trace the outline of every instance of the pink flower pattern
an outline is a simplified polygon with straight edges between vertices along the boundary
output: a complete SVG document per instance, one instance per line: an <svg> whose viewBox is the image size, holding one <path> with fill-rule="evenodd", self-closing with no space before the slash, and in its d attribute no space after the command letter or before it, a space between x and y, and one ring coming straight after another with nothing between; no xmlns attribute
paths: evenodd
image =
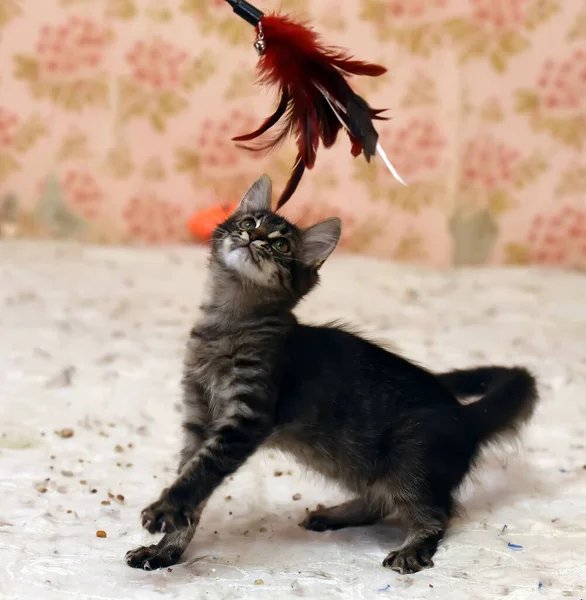
<svg viewBox="0 0 586 600"><path fill-rule="evenodd" d="M91 220L97 218L100 214L102 210L105 197L103 190L98 184L94 176L87 172L75 170L70 170L66 174L62 181L62 186L66 202L80 214L87 219Z"/></svg>
<svg viewBox="0 0 586 600"><path fill-rule="evenodd" d="M234 136L254 130L258 125L257 120L253 116L238 109L234 109L227 117L217 121L205 119L202 124L196 142L201 163L205 167L233 167L243 160L245 156L252 158L262 158L263 154L259 152L246 151L237 147L231 139Z"/></svg>
<svg viewBox="0 0 586 600"><path fill-rule="evenodd" d="M135 239L154 244L173 242L186 239L186 228L183 210L178 206L160 198L153 193L142 195L135 195L128 202L123 212L123 217L126 223L129 234Z"/></svg>
<svg viewBox="0 0 586 600"><path fill-rule="evenodd" d="M175 47L171 44L158 38L147 41L137 41L125 56L131 71L132 78L140 84L153 90L174 90L179 87L184 70L187 64L188 56L186 52Z"/></svg>
<svg viewBox="0 0 586 600"><path fill-rule="evenodd" d="M525 14L530 0L471 0L473 17L484 26L497 32L510 31L515 31L521 28L525 22Z"/></svg>
<svg viewBox="0 0 586 600"><path fill-rule="evenodd" d="M448 4L448 0L386 0L387 8L391 16L395 19L411 19L413 20L420 19L436 9L443 8Z"/></svg>
<svg viewBox="0 0 586 600"><path fill-rule="evenodd" d="M335 214L344 218L344 246L392 257L407 231L420 236L422 254L438 264L453 263L455 246L467 253L483 245L477 263L529 259L547 264L583 264L580 216L586 187L580 170L586 146L586 50L579 3L568 0L290 0L264 0L263 10L288 10L306 16L327 43L346 47L358 57L387 65L390 74L376 79L359 79L351 83L372 106L389 108L390 121L377 123L381 144L408 184L397 184L376 155L369 167L362 158L350 159L346 135L332 149L320 152L315 170L308 172L286 212L305 223ZM253 69L257 59L251 46L254 36L222 0L158 3L124 2L69 2L41 0L35 3L18 2L18 11L2 21L0 119L0 196L13 195L24 218L19 235L52 229L50 211L37 210L48 197L34 185L56 172L65 205L77 218L64 219L59 234L120 241L187 242L186 222L193 212L215 203L235 201L262 171L273 177L276 196L287 179L294 156L293 143L269 155L241 150L230 139L257 127L275 95L254 86ZM542 214L534 222L535 206Z"/></svg>
<svg viewBox="0 0 586 600"><path fill-rule="evenodd" d="M586 109L586 51L582 48L577 48L572 55L564 60L547 60L544 64L538 81L539 95L548 112L556 112L575 111L579 109Z"/></svg>
<svg viewBox="0 0 586 600"><path fill-rule="evenodd" d="M47 25L41 28L36 47L36 52L41 72L45 78L58 79L78 77L94 72L103 63L105 50L108 38L105 28L90 18L72 16L64 24L57 26Z"/></svg>
<svg viewBox="0 0 586 600"><path fill-rule="evenodd" d="M479 187L491 190L509 187L514 181L516 169L519 161L519 153L514 149L508 147L503 143L488 135L484 135L473 139L467 142L463 151L462 179L463 187L475 188Z"/></svg>
<svg viewBox="0 0 586 600"><path fill-rule="evenodd" d="M0 148L6 148L11 146L14 134L19 122L19 118L17 114L1 106L0 107Z"/></svg>
<svg viewBox="0 0 586 600"><path fill-rule="evenodd" d="M442 161L446 140L435 120L428 117L416 117L409 120L404 127L396 128L387 128L381 133L380 142L402 176L409 181L427 175L431 171L435 171L440 165Z"/></svg>
<svg viewBox="0 0 586 600"><path fill-rule="evenodd" d="M586 210L567 205L552 215L537 215L533 220L528 240L528 246L531 262L552 266L560 266L564 265L581 268L586 267Z"/></svg>

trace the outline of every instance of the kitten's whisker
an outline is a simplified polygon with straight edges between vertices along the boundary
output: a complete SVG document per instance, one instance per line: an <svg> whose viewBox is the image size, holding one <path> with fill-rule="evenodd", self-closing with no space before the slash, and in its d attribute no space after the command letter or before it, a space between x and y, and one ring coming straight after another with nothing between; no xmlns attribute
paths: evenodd
<svg viewBox="0 0 586 600"><path fill-rule="evenodd" d="M288 261L296 262L302 264L303 264L303 260L301 259L299 259L293 256L287 256L286 259Z"/></svg>
<svg viewBox="0 0 586 600"><path fill-rule="evenodd" d="M226 234L229 235L232 233L229 230L225 229L223 225L218 225L216 228L216 230Z"/></svg>

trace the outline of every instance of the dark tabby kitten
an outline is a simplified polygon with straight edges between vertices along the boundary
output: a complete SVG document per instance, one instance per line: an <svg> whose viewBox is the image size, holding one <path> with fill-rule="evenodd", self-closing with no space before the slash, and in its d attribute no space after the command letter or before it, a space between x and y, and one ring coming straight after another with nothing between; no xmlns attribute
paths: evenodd
<svg viewBox="0 0 586 600"><path fill-rule="evenodd" d="M385 558L382 565L404 574L433 566L432 558L454 511L454 493L478 456L481 446L497 436L512 433L531 416L538 397L534 378L523 368L486 367L434 375L399 356L335 326L314 327L299 324L291 310L318 283L318 270L338 244L341 231L339 219L329 219L302 231L271 211L271 183L265 176L252 186L236 211L213 235L210 289L200 322L192 329L187 348L183 383L186 417L183 425L186 439L176 480L142 514L142 525L151 532L166 533L158 544L129 551L126 562L133 567L152 569L173 564L180 558L193 536L208 498L225 478L237 471L258 448L276 447L293 455L303 464L340 483L354 498L344 504L311 513L302 524L309 530L320 531L370 524L397 510L411 528L404 544ZM462 405L457 397L482 396L477 402Z"/></svg>

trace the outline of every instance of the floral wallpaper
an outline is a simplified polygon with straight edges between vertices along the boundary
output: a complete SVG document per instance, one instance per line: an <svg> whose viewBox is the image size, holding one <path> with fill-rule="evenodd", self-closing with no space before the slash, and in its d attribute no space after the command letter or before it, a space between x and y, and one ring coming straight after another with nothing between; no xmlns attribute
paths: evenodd
<svg viewBox="0 0 586 600"><path fill-rule="evenodd" d="M388 107L391 119L380 126L381 143L409 186L400 186L377 159L371 165L351 157L347 140L319 153L316 168L308 173L284 212L304 224L326 216L340 215L344 222L344 248L393 259L443 264L533 263L586 269L586 4L581 0L324 0L256 0L265 12L279 9L310 18L327 42L347 47L361 58L385 64L390 72L381 78L355 81L355 87L373 106ZM254 85L254 30L235 16L224 0L0 0L0 236L75 238L98 243L191 243L186 223L195 211L220 203L232 204L263 171L271 175L278 191L285 183L296 152L291 144L265 156L238 149L229 139L256 126L270 109L276 97Z"/></svg>

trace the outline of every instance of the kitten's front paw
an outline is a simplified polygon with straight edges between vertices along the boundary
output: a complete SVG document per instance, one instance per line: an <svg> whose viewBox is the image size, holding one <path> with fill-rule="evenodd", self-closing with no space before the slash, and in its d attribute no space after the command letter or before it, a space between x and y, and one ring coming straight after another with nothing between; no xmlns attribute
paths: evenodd
<svg viewBox="0 0 586 600"><path fill-rule="evenodd" d="M127 564L133 568L148 570L152 570L170 566L174 564L179 560L181 553L177 547L169 546L152 545L137 548L126 553L125 559Z"/></svg>
<svg viewBox="0 0 586 600"><path fill-rule="evenodd" d="M167 494L163 494L160 499L156 501L142 511L142 526L151 533L161 532L168 533L187 527L191 524L191 519L192 509L172 501Z"/></svg>

